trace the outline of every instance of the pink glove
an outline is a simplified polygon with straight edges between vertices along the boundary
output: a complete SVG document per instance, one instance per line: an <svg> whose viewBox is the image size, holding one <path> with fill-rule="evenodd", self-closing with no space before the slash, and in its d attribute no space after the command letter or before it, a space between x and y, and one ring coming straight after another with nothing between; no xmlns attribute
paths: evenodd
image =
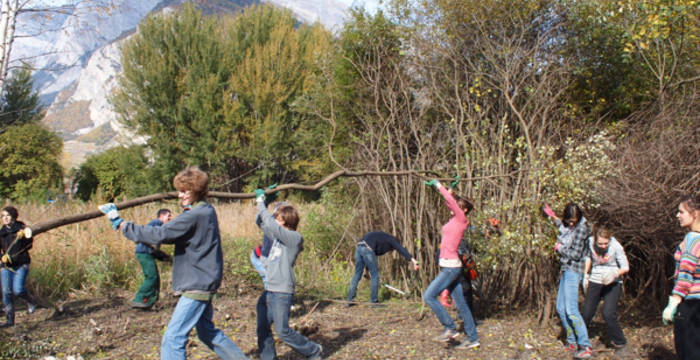
<svg viewBox="0 0 700 360"><path fill-rule="evenodd" d="M547 216L554 218L556 217L556 215L553 211L548 204L545 203L543 210Z"/></svg>
<svg viewBox="0 0 700 360"><path fill-rule="evenodd" d="M560 250L559 249L562 245L561 243L557 242L556 244L555 242L554 250L556 251Z"/></svg>
<svg viewBox="0 0 700 360"><path fill-rule="evenodd" d="M440 295L440 302L443 307L448 308L446 307L451 307L452 305L450 297L450 293L449 290L446 289L442 291Z"/></svg>

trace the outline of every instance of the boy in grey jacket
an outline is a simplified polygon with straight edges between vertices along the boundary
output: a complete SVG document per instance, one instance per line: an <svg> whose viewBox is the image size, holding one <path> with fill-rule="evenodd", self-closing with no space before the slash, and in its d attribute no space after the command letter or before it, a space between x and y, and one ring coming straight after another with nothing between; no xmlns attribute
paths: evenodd
<svg viewBox="0 0 700 360"><path fill-rule="evenodd" d="M221 283L223 268L223 257L217 216L213 206L204 201L208 190L208 175L197 168L188 168L175 175L174 186L178 191L183 207L191 206L190 210L186 211L171 221L159 227L137 225L132 222L125 222L120 218L115 205L111 203L100 205L100 210L107 215L115 230L120 230L127 239L152 245L175 244L172 275L172 286L175 291L182 293L162 339L161 350L161 360L186 359L186 342L191 329L196 327L198 338L223 359L248 359L242 351L220 330L216 329L212 321L213 311L212 300Z"/></svg>
<svg viewBox="0 0 700 360"><path fill-rule="evenodd" d="M274 217L269 213L265 204L265 195L263 190L258 189L256 199L258 212L256 222L266 236L273 240L273 244L268 256L263 263L267 272L267 280L265 284L265 290L258 300L257 307L257 325L258 347L262 360L270 360L277 359L273 338L270 326L274 324L274 329L279 338L295 350L309 359L321 359L322 348L320 344L316 344L289 327L289 314L294 294L295 280L293 269L297 256L303 249L303 238L296 230L299 220L298 212L292 205L286 205L278 208Z"/></svg>

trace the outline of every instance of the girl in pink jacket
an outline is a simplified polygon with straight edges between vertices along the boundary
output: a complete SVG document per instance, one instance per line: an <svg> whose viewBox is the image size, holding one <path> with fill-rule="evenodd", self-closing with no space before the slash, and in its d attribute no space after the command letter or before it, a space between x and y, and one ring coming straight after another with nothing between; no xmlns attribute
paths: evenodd
<svg viewBox="0 0 700 360"><path fill-rule="evenodd" d="M425 185L434 186L444 198L452 216L448 222L442 227L442 231L439 264L441 273L430 283L423 296L424 300L435 313L444 328L443 333L434 339L443 342L447 342L460 336L456 329L456 325L447 312L436 298L443 290L448 289L463 321L466 338L455 348L462 349L476 348L480 345L474 320L463 294L461 278L463 276L462 265L458 255L458 248L464 232L470 223L466 215L473 209L473 204L467 200L458 196L453 196L438 180L425 181Z"/></svg>

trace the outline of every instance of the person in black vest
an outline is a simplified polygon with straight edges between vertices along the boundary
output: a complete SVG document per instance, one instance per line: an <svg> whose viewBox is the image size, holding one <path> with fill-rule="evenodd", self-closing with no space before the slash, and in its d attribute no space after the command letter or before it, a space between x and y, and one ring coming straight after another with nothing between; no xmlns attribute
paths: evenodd
<svg viewBox="0 0 700 360"><path fill-rule="evenodd" d="M371 286L371 294L370 299L371 303L375 304L379 303L378 296L379 279L378 262L377 257L383 255L389 251L396 250L405 258L413 263L413 267L416 272L419 268L418 263L415 259L398 241L395 237L385 232L379 231L375 231L366 233L357 244L355 254L355 272L351 282L347 298L346 306L350 306L356 294L357 286L361 278L365 268L369 269Z"/></svg>

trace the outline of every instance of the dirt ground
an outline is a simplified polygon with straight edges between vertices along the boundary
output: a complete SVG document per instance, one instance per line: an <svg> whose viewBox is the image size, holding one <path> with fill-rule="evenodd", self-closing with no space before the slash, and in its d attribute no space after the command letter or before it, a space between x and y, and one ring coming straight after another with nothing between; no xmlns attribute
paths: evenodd
<svg viewBox="0 0 700 360"><path fill-rule="evenodd" d="M424 307L422 317L420 303L405 301L389 301L384 307L374 308L361 304L346 309L340 301L311 299L299 295L290 323L300 326L313 341L321 343L324 348L324 358L331 359L564 359L572 357L564 352L557 317L546 326L540 326L526 313L482 319L477 327L481 344L478 349L458 350L454 348L457 343L445 344L431 340L442 331L439 323L429 308ZM30 315L20 307L17 316L17 326L7 329L0 329L0 350L3 358L45 358L50 355L60 359L73 358L94 359L158 359L161 336L177 300L174 296L161 299L153 310L146 311L131 309L126 305L131 298L131 293L119 292L107 297L84 300L70 300L57 306L62 312L54 308L43 308ZM672 327L663 327L658 316L645 320L623 321L623 327L629 342L626 356L619 357L606 345L604 325L598 313L590 330L596 359L674 359ZM214 322L251 358L258 358L255 331L255 305L260 289L224 288L215 302ZM215 355L197 339L193 330L188 345L188 359L217 359ZM278 341L277 348L279 359L302 359L300 355ZM456 319L457 314L451 309L452 316Z"/></svg>

